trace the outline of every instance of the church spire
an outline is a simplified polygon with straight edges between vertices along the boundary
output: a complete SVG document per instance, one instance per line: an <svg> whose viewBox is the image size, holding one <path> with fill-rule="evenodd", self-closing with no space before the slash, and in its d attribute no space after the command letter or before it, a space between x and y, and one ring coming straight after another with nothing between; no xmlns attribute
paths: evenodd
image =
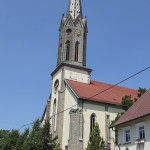
<svg viewBox="0 0 150 150"><path fill-rule="evenodd" d="M82 18L82 13L81 0L70 0L69 7L68 6L67 16L70 14L74 20L75 19L79 16Z"/></svg>
<svg viewBox="0 0 150 150"><path fill-rule="evenodd" d="M67 63L78 66L86 66L86 50L87 32L87 22L86 18L82 18L81 0L70 0L70 1L66 17L63 15L62 17L60 26L59 31L59 44L58 49L57 66L61 64L62 63Z"/></svg>

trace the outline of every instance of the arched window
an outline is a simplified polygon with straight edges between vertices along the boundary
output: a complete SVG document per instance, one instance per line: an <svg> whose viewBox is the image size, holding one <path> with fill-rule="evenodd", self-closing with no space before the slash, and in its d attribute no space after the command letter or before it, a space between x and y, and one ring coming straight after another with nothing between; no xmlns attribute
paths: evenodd
<svg viewBox="0 0 150 150"><path fill-rule="evenodd" d="M67 41L66 44L66 61L69 61L69 57L70 47L70 41Z"/></svg>
<svg viewBox="0 0 150 150"><path fill-rule="evenodd" d="M57 79L54 84L54 87L55 95L57 91L59 86L59 80Z"/></svg>
<svg viewBox="0 0 150 150"><path fill-rule="evenodd" d="M79 48L79 42L77 41L75 45L75 61L78 61Z"/></svg>
<svg viewBox="0 0 150 150"><path fill-rule="evenodd" d="M95 121L96 115L94 113L91 115L90 122L90 131L91 133L95 125Z"/></svg>
<svg viewBox="0 0 150 150"><path fill-rule="evenodd" d="M56 118L56 99L54 100L53 109L53 132L55 130L55 126Z"/></svg>

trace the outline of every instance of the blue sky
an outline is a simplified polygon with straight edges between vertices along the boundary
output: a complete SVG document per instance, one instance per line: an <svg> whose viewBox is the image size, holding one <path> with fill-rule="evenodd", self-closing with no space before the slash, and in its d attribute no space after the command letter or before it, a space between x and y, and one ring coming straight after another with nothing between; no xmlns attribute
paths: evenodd
<svg viewBox="0 0 150 150"><path fill-rule="evenodd" d="M0 0L0 129L19 129L23 124L27 124L39 117L41 117L51 90L51 78L50 74L56 67L59 27L62 14L67 12L69 0L21 0ZM83 14L87 16L88 24L87 59L87 67L92 68L93 70L91 79L103 82L114 84L150 65L150 0L82 0L82 1ZM150 88L149 80L150 74L150 69L120 85L131 88L136 89L140 86L146 88Z"/></svg>

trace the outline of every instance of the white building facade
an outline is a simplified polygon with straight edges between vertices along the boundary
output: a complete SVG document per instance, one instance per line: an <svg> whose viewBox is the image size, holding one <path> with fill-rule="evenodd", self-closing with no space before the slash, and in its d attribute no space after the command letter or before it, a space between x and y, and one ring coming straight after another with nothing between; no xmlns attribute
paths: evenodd
<svg viewBox="0 0 150 150"><path fill-rule="evenodd" d="M86 54L87 28L87 22L86 18L83 19L82 15L81 0L70 0L70 1L66 17L63 15L61 20L61 24L59 30L60 33L59 38L57 65L56 69L51 73L52 79L52 90L45 109L42 119L43 125L45 121L50 121L53 136L58 136L58 140L63 150L84 150L86 149L90 134L96 122L98 123L101 131L101 135L104 139L106 144L107 149L115 149L115 133L111 130L109 128L112 119L114 120L118 112L122 112L123 110L117 106L121 104L122 97L129 94L136 95L137 91L130 89L116 86L116 87L104 93L98 94L97 93L111 87L112 85L104 83L94 81L90 80L92 69L86 68Z"/></svg>
<svg viewBox="0 0 150 150"><path fill-rule="evenodd" d="M117 127L118 129L118 149L123 150L149 150L150 148L150 89L131 107L115 124L111 127Z"/></svg>

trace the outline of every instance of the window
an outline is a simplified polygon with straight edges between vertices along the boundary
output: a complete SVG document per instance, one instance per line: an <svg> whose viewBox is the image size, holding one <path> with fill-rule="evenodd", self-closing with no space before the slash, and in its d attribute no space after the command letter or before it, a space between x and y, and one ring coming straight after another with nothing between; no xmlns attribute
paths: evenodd
<svg viewBox="0 0 150 150"><path fill-rule="evenodd" d="M68 150L68 146L65 146L65 150Z"/></svg>
<svg viewBox="0 0 150 150"><path fill-rule="evenodd" d="M54 87L55 95L57 91L59 86L59 80L57 79L54 84Z"/></svg>
<svg viewBox="0 0 150 150"><path fill-rule="evenodd" d="M137 129L137 140L142 140L146 138L145 131L145 126L144 122L137 124L136 131Z"/></svg>
<svg viewBox="0 0 150 150"><path fill-rule="evenodd" d="M145 139L145 131L144 126L140 126L139 129L139 139Z"/></svg>
<svg viewBox="0 0 150 150"><path fill-rule="evenodd" d="M72 31L71 29L67 29L66 31L67 35L70 35Z"/></svg>
<svg viewBox="0 0 150 150"><path fill-rule="evenodd" d="M79 42L77 41L75 45L75 61L78 61L78 57L79 49Z"/></svg>
<svg viewBox="0 0 150 150"><path fill-rule="evenodd" d="M69 57L70 47L70 41L67 41L66 44L66 61L69 61Z"/></svg>
<svg viewBox="0 0 150 150"><path fill-rule="evenodd" d="M126 143L130 142L130 130L126 130L125 133L125 141Z"/></svg>
<svg viewBox="0 0 150 150"><path fill-rule="evenodd" d="M53 132L55 130L55 126L56 118L56 99L54 100L53 109Z"/></svg>
<svg viewBox="0 0 150 150"><path fill-rule="evenodd" d="M90 126L90 131L91 133L95 125L95 121L96 115L94 114L92 114L90 120L91 121Z"/></svg>
<svg viewBox="0 0 150 150"><path fill-rule="evenodd" d="M123 139L123 143L129 143L131 138L131 131L130 127L127 127L123 129L123 133L124 131L123 136L124 136Z"/></svg>

